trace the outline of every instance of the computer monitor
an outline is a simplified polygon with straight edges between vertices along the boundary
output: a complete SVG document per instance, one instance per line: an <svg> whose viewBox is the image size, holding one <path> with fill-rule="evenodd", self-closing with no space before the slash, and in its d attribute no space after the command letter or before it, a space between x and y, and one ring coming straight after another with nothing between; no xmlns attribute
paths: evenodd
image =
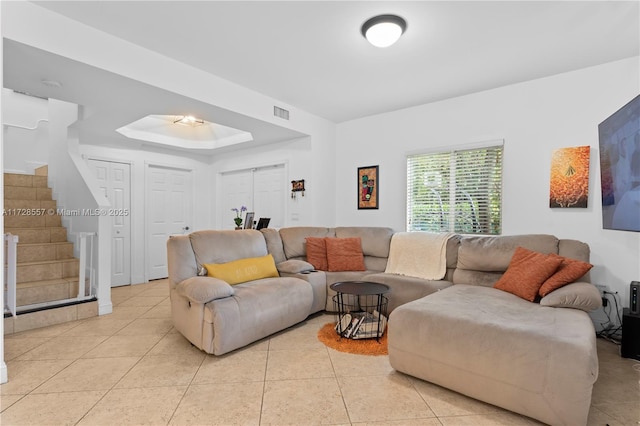
<svg viewBox="0 0 640 426"><path fill-rule="evenodd" d="M270 220L270 218L260 218L257 224L256 229L258 230L263 228L267 228L269 224Z"/></svg>

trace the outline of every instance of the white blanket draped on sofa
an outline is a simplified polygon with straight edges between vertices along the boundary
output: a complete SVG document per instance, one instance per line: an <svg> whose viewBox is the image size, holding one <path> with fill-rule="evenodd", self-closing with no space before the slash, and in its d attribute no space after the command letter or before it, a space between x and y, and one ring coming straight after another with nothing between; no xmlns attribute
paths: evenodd
<svg viewBox="0 0 640 426"><path fill-rule="evenodd" d="M445 276L446 270L446 249L447 241L456 234L450 233L408 232L399 232L394 234L391 240L389 256L387 266L384 272L432 280L440 280Z"/></svg>

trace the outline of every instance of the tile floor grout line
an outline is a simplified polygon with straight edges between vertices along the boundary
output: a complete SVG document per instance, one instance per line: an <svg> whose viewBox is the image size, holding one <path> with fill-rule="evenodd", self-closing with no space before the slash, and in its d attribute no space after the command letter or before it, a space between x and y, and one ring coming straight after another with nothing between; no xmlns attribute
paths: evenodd
<svg viewBox="0 0 640 426"><path fill-rule="evenodd" d="M11 395L20 395L20 398L13 402L3 410L0 410L0 414L4 412L11 407L23 399L30 394L8 394ZM0 421L1 419L1 414L0 416ZM1 400L1 396L0 394L0 398Z"/></svg>
<svg viewBox="0 0 640 426"><path fill-rule="evenodd" d="M265 361L265 365L263 377L262 382L262 390L260 402L260 409L258 421L258 425L262 425L262 420L264 405L264 399L266 390L267 376L269 358L271 350L271 337L269 337L267 341L267 345Z"/></svg>
<svg viewBox="0 0 640 426"><path fill-rule="evenodd" d="M184 391L181 396L178 402L172 412L166 424L169 425L175 416L176 413L185 397L187 393L190 389L193 384L195 378L202 367L206 359L206 356L202 358L198 367L191 378L189 382L185 387ZM168 336L175 327L172 321L172 326L160 340L151 348L147 352L143 357L153 350L162 340ZM196 346L189 342L192 347Z"/></svg>
<svg viewBox="0 0 640 426"><path fill-rule="evenodd" d="M48 382L72 366L78 360L82 359L82 356L92 350L107 339L107 338L98 343L94 346L89 349L78 357L73 359L69 358L54 359L34 360L30 361L54 361L67 360L71 359L71 362L59 371L50 377L45 380L37 386L28 393L31 394ZM62 337L61 335L57 337Z"/></svg>
<svg viewBox="0 0 640 426"><path fill-rule="evenodd" d="M416 386L416 382L409 376L407 376L407 378L411 386L422 400L430 411L431 411L434 416L434 418L438 419L439 418L435 411L433 409L428 402L423 396L422 394Z"/></svg>
<svg viewBox="0 0 640 426"><path fill-rule="evenodd" d="M326 345L323 344L329 358L337 385L340 392L341 399L350 425L352 425L353 421L346 402L343 391L342 386L340 386L340 382L331 353ZM317 335L318 331L316 331L316 339Z"/></svg>
<svg viewBox="0 0 640 426"><path fill-rule="evenodd" d="M144 355L140 356L138 360L126 371L122 375L110 388L106 390L102 397L97 400L96 403L91 406L75 424L77 425L79 423L113 390L122 381L126 375L130 373L134 367L138 365L140 362L159 342L161 340L168 335L171 330L170 328L160 339L157 343L147 350ZM121 329L115 332L109 337L113 337L120 331L135 321L135 320L140 319L140 315L131 321ZM109 357L112 358L123 358L121 357ZM127 387L122 389L128 389ZM110 358L108 357L102 357L105 358ZM109 339L107 338L105 341Z"/></svg>

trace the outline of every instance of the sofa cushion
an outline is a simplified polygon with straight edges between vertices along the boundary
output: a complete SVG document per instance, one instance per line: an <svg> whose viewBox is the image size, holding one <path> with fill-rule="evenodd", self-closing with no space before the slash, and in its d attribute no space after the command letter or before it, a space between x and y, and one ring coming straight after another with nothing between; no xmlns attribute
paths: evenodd
<svg viewBox="0 0 640 426"><path fill-rule="evenodd" d="M277 264L286 261L287 259L284 252L283 243L280 234L278 230L273 228L263 228L258 231L262 233L265 240L267 247L268 253L272 254L276 263Z"/></svg>
<svg viewBox="0 0 640 426"><path fill-rule="evenodd" d="M300 279L292 277L281 277L277 278L268 278L235 285L234 289L235 293L232 297L215 300L205 305L202 332L205 351L217 355L223 354L251 343L303 321L309 314L313 301L313 292L310 284Z"/></svg>
<svg viewBox="0 0 640 426"><path fill-rule="evenodd" d="M586 262L589 262L590 258L590 249L588 244L581 241L570 239L560 239L558 242L558 255Z"/></svg>
<svg viewBox="0 0 640 426"><path fill-rule="evenodd" d="M281 262L276 265L278 272L283 273L294 274L307 272L312 271L315 267L310 263L305 261L294 259Z"/></svg>
<svg viewBox="0 0 640 426"><path fill-rule="evenodd" d="M541 253L558 253L559 240L555 236L549 235L531 234L524 235L489 237L485 236L467 236L460 239L456 269L453 272L452 279L455 284L467 284L492 287L502 274L508 267L516 247L520 246Z"/></svg>
<svg viewBox="0 0 640 426"><path fill-rule="evenodd" d="M265 239L259 231L249 229L240 231L232 230L209 230L199 231L189 234L189 238L197 263L197 267L213 263L218 264L246 258L264 256L268 254Z"/></svg>
<svg viewBox="0 0 640 426"><path fill-rule="evenodd" d="M517 235L515 236L499 236L495 237L475 236L463 237L460 242L457 267L466 270L501 272L506 270L510 263L516 247L522 247L534 251L542 253L558 253L558 240L555 236L549 235Z"/></svg>
<svg viewBox="0 0 640 426"><path fill-rule="evenodd" d="M391 239L394 233L391 228L381 227L335 227L335 236L338 238L350 238L355 237L360 238L362 251L365 256L370 256L382 258L386 258L389 256L389 252Z"/></svg>
<svg viewBox="0 0 640 426"><path fill-rule="evenodd" d="M204 266L208 272L208 276L220 279L232 285L265 278L279 277L272 254L269 254L265 256L250 258L246 258L220 264L205 264Z"/></svg>
<svg viewBox="0 0 640 426"><path fill-rule="evenodd" d="M384 295L388 300L387 313L390 313L399 306L414 300L424 297L453 285L450 281L442 280L425 280L425 279L386 273L367 274L363 279L367 281L389 285L390 291Z"/></svg>
<svg viewBox="0 0 640 426"><path fill-rule="evenodd" d="M290 227L288 228L283 228L279 230L283 245L285 255L287 259L298 258L304 258L306 255L306 248L305 238L310 237L319 237L317 238L331 237L335 236L335 232L333 228L317 227Z"/></svg>
<svg viewBox="0 0 640 426"><path fill-rule="evenodd" d="M328 269L327 270L332 272L347 271L362 271L366 270L364 262L364 257L362 251L361 238L325 238Z"/></svg>
<svg viewBox="0 0 640 426"><path fill-rule="evenodd" d="M197 275L199 267L188 235L183 235L170 237L167 241L167 248L168 270L170 288L172 289L181 282L189 278Z"/></svg>
<svg viewBox="0 0 640 426"><path fill-rule="evenodd" d="M589 312L599 308L602 304L602 299L599 291L593 284L582 282L574 282L560 288L549 293L540 300L540 305L545 306L561 308L571 308L578 309Z"/></svg>
<svg viewBox="0 0 640 426"><path fill-rule="evenodd" d="M327 254L325 238L308 237L305 238L306 244L306 255L307 261L315 267L315 269L320 270L327 271L328 269Z"/></svg>
<svg viewBox="0 0 640 426"><path fill-rule="evenodd" d="M589 263L552 254L550 256L558 257L562 261L556 272L543 283L539 290L539 295L543 297L555 290L575 281L586 274L593 266Z"/></svg>
<svg viewBox="0 0 640 426"><path fill-rule="evenodd" d="M494 289L459 284L401 306L390 314L388 324L388 340L389 362L394 369L486 402L539 419L545 423L557 425L583 425L587 423L592 387L598 376L598 360L595 334L591 318L586 313L571 309L555 309L527 302L511 294Z"/></svg>
<svg viewBox="0 0 640 426"><path fill-rule="evenodd" d="M234 293L234 289L226 282L217 278L196 276L183 281L176 286L176 292L194 302L204 304L216 299L232 296Z"/></svg>
<svg viewBox="0 0 640 426"><path fill-rule="evenodd" d="M557 270L562 261L562 257L548 255L528 250L518 246L507 269L503 275L493 287L516 295L526 300L533 302L538 294L538 292L543 283Z"/></svg>

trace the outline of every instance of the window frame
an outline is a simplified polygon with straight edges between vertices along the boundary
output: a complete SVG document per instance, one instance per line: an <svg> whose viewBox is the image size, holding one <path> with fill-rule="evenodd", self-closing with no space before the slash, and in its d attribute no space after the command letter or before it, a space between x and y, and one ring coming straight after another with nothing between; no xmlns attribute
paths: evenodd
<svg viewBox="0 0 640 426"><path fill-rule="evenodd" d="M405 153L406 188L405 199L406 204L405 213L405 229L409 232L423 231L432 232L452 232L460 234L481 235L502 235L503 211L502 205L504 184L504 139L496 139L476 143L451 146L441 146ZM491 183L493 178L499 177L493 184L498 183L497 191L487 188L487 191L479 197L485 200L486 208L478 213L474 207L477 203L468 192L465 197L469 200L467 210L474 210L473 216L476 221L473 226L479 226L484 223L479 231L472 232L458 225L460 215L455 213L463 210L463 203L456 199L456 195L462 191L456 191L456 171L463 170L455 164L466 151L499 150L493 155L499 163L483 175ZM442 222L439 229L426 229L429 225L412 224L412 219L415 215L415 206L433 204L415 202L412 198L412 189L416 180L414 175L415 171L411 171L410 162L413 157L442 155L449 164L449 175L441 179L448 181L445 190L437 192L440 202L438 213ZM495 215L496 208L498 216L496 222ZM498 201L494 200L497 195ZM441 200L446 197L446 201ZM446 203L446 209L443 208ZM434 162L438 160L434 158Z"/></svg>

